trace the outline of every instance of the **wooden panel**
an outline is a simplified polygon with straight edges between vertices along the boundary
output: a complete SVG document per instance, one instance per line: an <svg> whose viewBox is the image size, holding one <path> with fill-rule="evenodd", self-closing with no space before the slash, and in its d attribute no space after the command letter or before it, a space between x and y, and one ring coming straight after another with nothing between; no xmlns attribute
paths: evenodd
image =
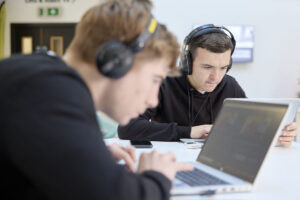
<svg viewBox="0 0 300 200"><path fill-rule="evenodd" d="M21 39L21 53L24 54L31 54L33 51L33 38L30 36L22 36Z"/></svg>
<svg viewBox="0 0 300 200"><path fill-rule="evenodd" d="M63 54L64 45L63 40L63 36L50 36L50 50L56 53L57 55L62 56Z"/></svg>

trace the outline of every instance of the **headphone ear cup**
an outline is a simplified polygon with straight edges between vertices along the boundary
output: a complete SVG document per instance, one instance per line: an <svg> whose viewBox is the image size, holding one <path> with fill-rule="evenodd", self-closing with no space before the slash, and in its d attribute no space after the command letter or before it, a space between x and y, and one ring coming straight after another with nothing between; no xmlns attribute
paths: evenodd
<svg viewBox="0 0 300 200"><path fill-rule="evenodd" d="M188 73L188 75L191 75L193 70L192 67L192 56L190 52L188 50L186 54L187 59Z"/></svg>
<svg viewBox="0 0 300 200"><path fill-rule="evenodd" d="M230 57L230 62L228 67L226 73L231 69L232 65L232 57Z"/></svg>
<svg viewBox="0 0 300 200"><path fill-rule="evenodd" d="M192 74L191 60L191 56L189 51L185 51L185 52L181 59L181 73L184 75L188 75Z"/></svg>
<svg viewBox="0 0 300 200"><path fill-rule="evenodd" d="M97 52L96 57L96 64L98 69L101 74L109 78L116 79L120 78L123 76L131 69L133 62L134 57L132 51L124 44L120 42L116 41L108 41L100 46Z"/></svg>

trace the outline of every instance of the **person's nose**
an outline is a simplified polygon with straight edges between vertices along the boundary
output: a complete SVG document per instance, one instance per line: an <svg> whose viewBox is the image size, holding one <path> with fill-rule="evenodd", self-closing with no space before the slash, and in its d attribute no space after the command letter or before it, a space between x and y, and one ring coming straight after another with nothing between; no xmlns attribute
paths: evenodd
<svg viewBox="0 0 300 200"><path fill-rule="evenodd" d="M149 94L147 100L146 98L146 103L148 108L153 108L157 106L159 101L158 100L158 95L159 89L154 89L152 90L151 90Z"/></svg>
<svg viewBox="0 0 300 200"><path fill-rule="evenodd" d="M210 77L211 80L218 80L222 79L226 72L226 71L221 68L218 69L217 67L215 70L214 68L211 72Z"/></svg>
<svg viewBox="0 0 300 200"><path fill-rule="evenodd" d="M210 74L210 79L212 80L216 80L219 76L220 73L218 69L212 69L211 73Z"/></svg>

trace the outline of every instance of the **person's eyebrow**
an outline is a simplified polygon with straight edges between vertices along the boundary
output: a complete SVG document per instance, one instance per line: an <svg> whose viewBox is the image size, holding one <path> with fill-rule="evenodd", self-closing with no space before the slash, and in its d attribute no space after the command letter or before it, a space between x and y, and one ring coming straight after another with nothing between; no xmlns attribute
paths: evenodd
<svg viewBox="0 0 300 200"><path fill-rule="evenodd" d="M215 67L215 66L207 64L200 64L201 66L206 67ZM222 68L230 66L229 65L230 64L220 67Z"/></svg>
<svg viewBox="0 0 300 200"><path fill-rule="evenodd" d="M207 64L200 64L201 66L206 67L215 67L215 66Z"/></svg>

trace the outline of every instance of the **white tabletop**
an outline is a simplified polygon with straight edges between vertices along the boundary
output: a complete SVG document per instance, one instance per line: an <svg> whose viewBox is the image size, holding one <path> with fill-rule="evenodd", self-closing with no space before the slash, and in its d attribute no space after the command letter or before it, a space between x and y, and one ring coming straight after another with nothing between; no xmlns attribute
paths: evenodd
<svg viewBox="0 0 300 200"><path fill-rule="evenodd" d="M287 148L279 147L271 147L273 148L270 154L267 158L256 181L255 186L252 192L225 194L219 194L207 197L199 196L188 196L172 197L173 200L184 199L221 199L223 200L228 199L232 200L235 199L239 200L243 199L272 200L300 200L300 143L293 143L291 147ZM195 161L201 149L188 149L186 144L178 142L152 142L154 148L150 149L137 149L137 156L138 158L141 152L150 152L154 149L156 149L160 152L174 152L178 161ZM108 145L115 142L125 145L129 145L129 140L120 140L115 138L105 140Z"/></svg>

